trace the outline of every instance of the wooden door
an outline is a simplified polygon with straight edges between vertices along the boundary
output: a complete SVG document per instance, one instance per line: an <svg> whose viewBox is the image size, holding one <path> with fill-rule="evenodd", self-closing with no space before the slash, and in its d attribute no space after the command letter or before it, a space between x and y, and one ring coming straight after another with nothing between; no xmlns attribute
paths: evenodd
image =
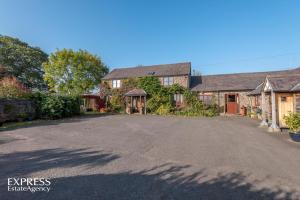
<svg viewBox="0 0 300 200"><path fill-rule="evenodd" d="M232 114L237 114L238 110L237 97L237 95L235 94L228 94L226 95L227 97L227 113Z"/></svg>
<svg viewBox="0 0 300 200"><path fill-rule="evenodd" d="M284 118L284 116L289 114L289 112L293 112L293 96L290 94L279 94L277 99L278 105L278 113L279 123L280 127L286 127L286 125L283 118Z"/></svg>

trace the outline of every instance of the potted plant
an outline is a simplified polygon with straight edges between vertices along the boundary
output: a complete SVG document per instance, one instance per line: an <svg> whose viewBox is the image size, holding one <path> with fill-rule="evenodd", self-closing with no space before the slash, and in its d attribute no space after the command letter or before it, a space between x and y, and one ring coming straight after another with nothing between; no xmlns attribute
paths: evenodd
<svg viewBox="0 0 300 200"><path fill-rule="evenodd" d="M255 113L257 117L257 118L261 120L262 118L262 109L261 108L257 108L255 109Z"/></svg>
<svg viewBox="0 0 300 200"><path fill-rule="evenodd" d="M296 142L300 142L300 114L298 113L289 113L289 115L285 116L284 117L285 122L287 126L289 129L289 134L292 140Z"/></svg>

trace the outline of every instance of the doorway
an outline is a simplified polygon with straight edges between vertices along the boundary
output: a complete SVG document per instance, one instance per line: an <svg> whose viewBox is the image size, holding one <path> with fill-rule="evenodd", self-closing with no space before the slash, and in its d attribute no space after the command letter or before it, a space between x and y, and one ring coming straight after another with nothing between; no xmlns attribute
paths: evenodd
<svg viewBox="0 0 300 200"><path fill-rule="evenodd" d="M293 96L290 94L279 94L278 97L278 110L279 126L282 127L286 127L285 120L284 121L284 116L288 115L291 112L293 112Z"/></svg>
<svg viewBox="0 0 300 200"><path fill-rule="evenodd" d="M238 95L236 94L226 94L226 113L231 114L237 114L238 112Z"/></svg>

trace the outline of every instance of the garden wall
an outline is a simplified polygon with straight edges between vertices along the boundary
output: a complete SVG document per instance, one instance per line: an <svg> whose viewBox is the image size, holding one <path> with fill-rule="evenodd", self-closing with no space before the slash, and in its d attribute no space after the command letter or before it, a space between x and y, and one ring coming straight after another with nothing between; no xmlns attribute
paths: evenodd
<svg viewBox="0 0 300 200"><path fill-rule="evenodd" d="M12 121L24 119L31 119L35 118L36 114L36 107L33 101L29 100L13 99L0 99L0 124L6 121Z"/></svg>

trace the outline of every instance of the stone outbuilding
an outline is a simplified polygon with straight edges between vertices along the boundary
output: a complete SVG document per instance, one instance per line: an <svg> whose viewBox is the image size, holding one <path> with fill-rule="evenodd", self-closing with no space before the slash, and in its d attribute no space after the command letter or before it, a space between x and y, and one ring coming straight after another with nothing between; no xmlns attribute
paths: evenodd
<svg viewBox="0 0 300 200"><path fill-rule="evenodd" d="M262 115L262 119L261 126L269 126L269 131L274 132L278 131L282 128L285 128L286 126L284 119L284 117L290 113L300 112L300 72L299 74L279 75L273 75L267 76L261 88L261 94L262 102L261 100Z"/></svg>
<svg viewBox="0 0 300 200"><path fill-rule="evenodd" d="M300 74L300 68L278 71L257 72L243 73L208 75L193 76L191 73L191 62L183 62L185 63L165 64L161 65L141 66L115 69L108 74L103 78L103 82L112 90L122 90L123 83L130 78L136 78L148 76L153 76L158 78L163 86L168 87L176 83L198 94L198 99L205 104L217 104L220 113L232 115L240 114L244 115L259 114L262 118L262 104L269 105L264 107L264 117L270 121L272 117L271 104L272 98L270 92L266 92L262 98L262 90L265 85L266 77L277 76L287 76L291 74ZM130 106L130 113L137 107L136 102L138 102L146 104L146 97L139 95L134 97L127 94L128 101L132 99ZM175 94L174 99L177 105L184 103L183 94ZM289 78L286 83L289 84L290 80ZM133 93L137 91L129 91ZM279 120L282 125L282 121Z"/></svg>
<svg viewBox="0 0 300 200"><path fill-rule="evenodd" d="M224 74L217 75L195 76L191 76L191 90L197 92L200 100L206 103L214 103L218 105L220 113L227 114L241 114L245 115L245 109L249 113L253 112L253 110L257 108L261 108L261 94L260 90L267 76L282 76L291 74L300 73L300 68L295 68L297 69L278 71L262 72L246 73Z"/></svg>

